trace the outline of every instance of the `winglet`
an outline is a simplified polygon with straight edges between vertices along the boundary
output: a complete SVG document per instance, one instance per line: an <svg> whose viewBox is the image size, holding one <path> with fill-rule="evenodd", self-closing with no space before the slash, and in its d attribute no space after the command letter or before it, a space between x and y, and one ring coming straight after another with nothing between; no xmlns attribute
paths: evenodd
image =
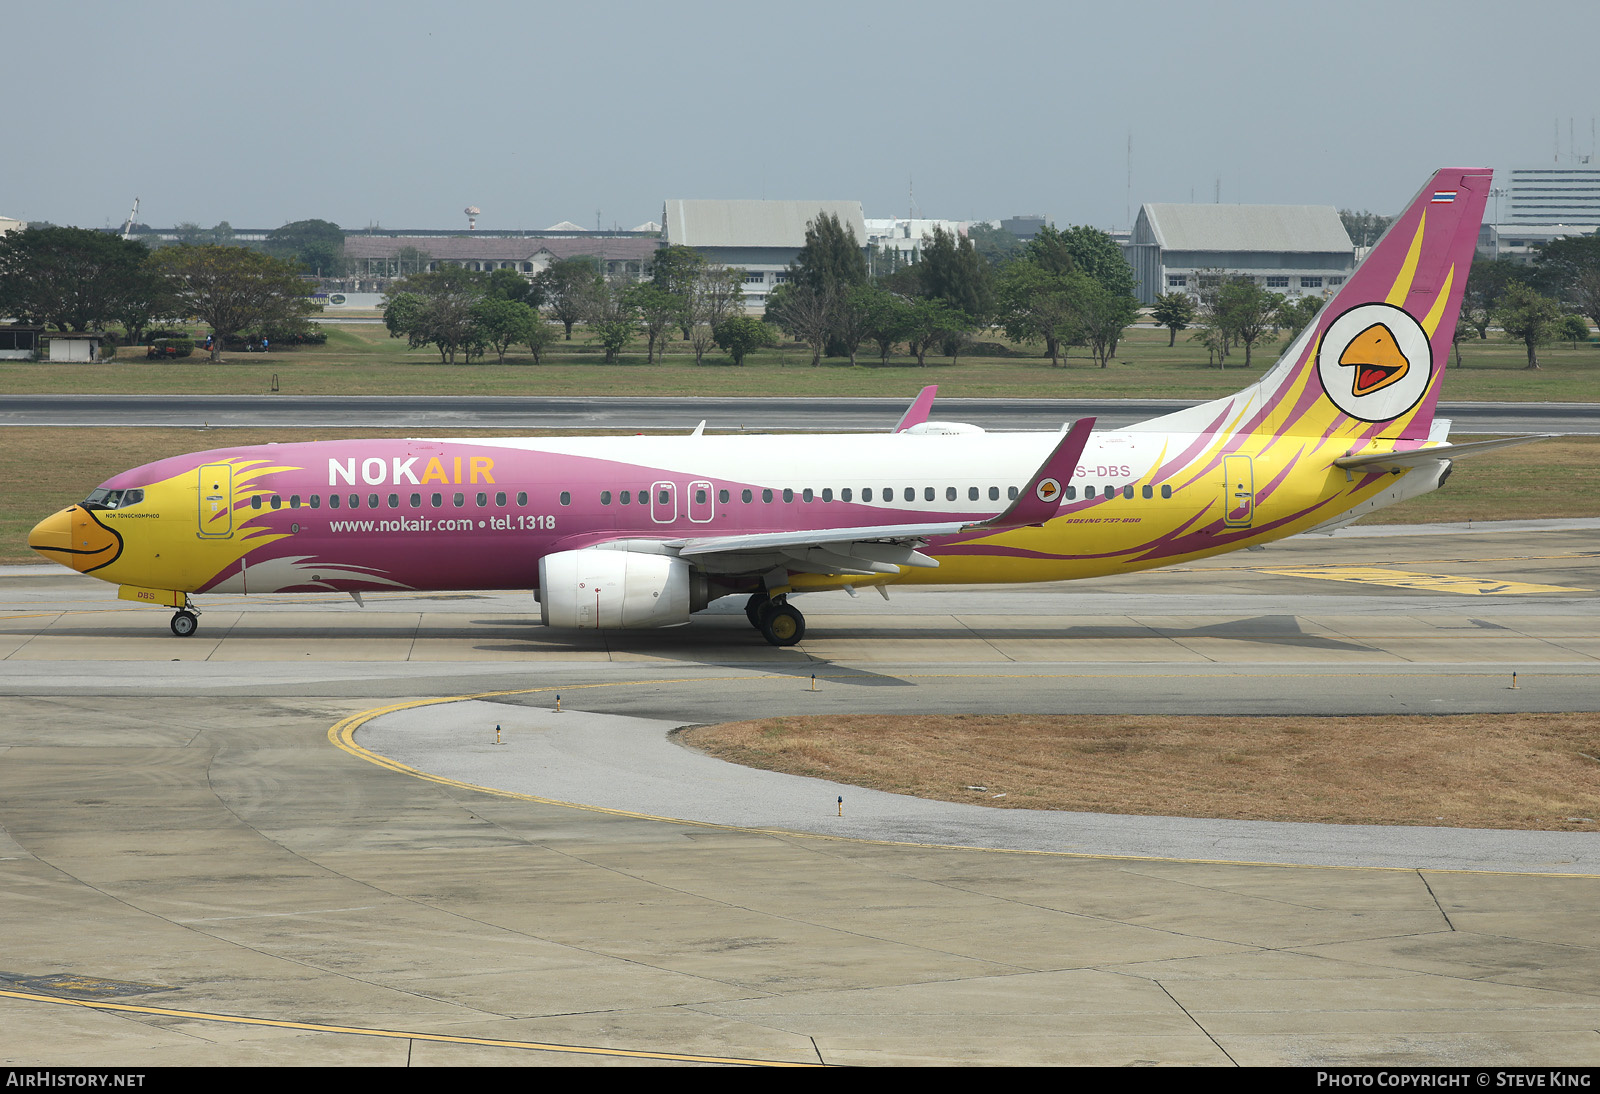
<svg viewBox="0 0 1600 1094"><path fill-rule="evenodd" d="M899 433L928 420L937 390L937 385L930 385L922 389L902 417L893 432Z"/></svg>
<svg viewBox="0 0 1600 1094"><path fill-rule="evenodd" d="M964 526L963 531L996 531L1041 524L1054 517L1065 494L1064 484L1071 481L1095 424L1095 418L1083 418L1075 422L1006 510L993 518Z"/></svg>

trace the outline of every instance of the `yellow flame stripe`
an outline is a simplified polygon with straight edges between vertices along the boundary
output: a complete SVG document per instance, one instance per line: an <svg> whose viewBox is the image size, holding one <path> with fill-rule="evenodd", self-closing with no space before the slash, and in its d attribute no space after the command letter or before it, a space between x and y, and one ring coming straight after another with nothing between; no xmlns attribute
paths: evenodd
<svg viewBox="0 0 1600 1094"><path fill-rule="evenodd" d="M1441 289L1432 308L1421 324L1429 338L1431 340L1441 320L1443 312L1450 298L1455 268L1452 263Z"/></svg>
<svg viewBox="0 0 1600 1094"><path fill-rule="evenodd" d="M1387 304L1398 307L1403 305L1410 291L1420 257L1420 253L1426 222L1426 208L1420 217L1418 226L1407 255L1394 285L1386 299Z"/></svg>

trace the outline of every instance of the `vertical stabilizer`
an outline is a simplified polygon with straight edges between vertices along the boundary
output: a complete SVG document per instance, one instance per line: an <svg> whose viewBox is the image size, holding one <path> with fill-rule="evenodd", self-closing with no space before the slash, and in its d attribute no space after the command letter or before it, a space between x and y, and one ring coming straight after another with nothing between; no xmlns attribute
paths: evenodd
<svg viewBox="0 0 1600 1094"><path fill-rule="evenodd" d="M1135 428L1193 432L1291 435L1356 446L1377 439L1427 441L1491 182L1490 170L1452 168L1436 172L1352 275L1260 382L1232 396L1147 422Z"/></svg>

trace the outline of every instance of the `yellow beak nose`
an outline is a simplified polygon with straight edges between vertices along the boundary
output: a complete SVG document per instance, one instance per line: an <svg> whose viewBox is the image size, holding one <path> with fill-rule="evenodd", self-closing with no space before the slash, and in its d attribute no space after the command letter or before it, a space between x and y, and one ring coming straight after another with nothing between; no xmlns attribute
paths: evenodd
<svg viewBox="0 0 1600 1094"><path fill-rule="evenodd" d="M88 510L75 506L46 517L34 527L28 538L28 546L52 561L85 573L105 565L114 560L121 552L122 540L115 532L106 527Z"/></svg>

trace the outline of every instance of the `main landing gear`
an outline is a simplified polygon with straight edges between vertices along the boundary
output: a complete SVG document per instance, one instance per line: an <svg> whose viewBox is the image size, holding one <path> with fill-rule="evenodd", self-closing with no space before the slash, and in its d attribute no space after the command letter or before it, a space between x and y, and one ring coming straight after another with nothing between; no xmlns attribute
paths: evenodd
<svg viewBox="0 0 1600 1094"><path fill-rule="evenodd" d="M182 637L192 636L198 628L198 611L186 607L176 612L170 621L170 629L175 636Z"/></svg>
<svg viewBox="0 0 1600 1094"><path fill-rule="evenodd" d="M769 643L776 646L789 646L799 643L805 635L805 622L801 611L788 604L784 593L774 598L759 592L750 597L746 605L747 618Z"/></svg>

